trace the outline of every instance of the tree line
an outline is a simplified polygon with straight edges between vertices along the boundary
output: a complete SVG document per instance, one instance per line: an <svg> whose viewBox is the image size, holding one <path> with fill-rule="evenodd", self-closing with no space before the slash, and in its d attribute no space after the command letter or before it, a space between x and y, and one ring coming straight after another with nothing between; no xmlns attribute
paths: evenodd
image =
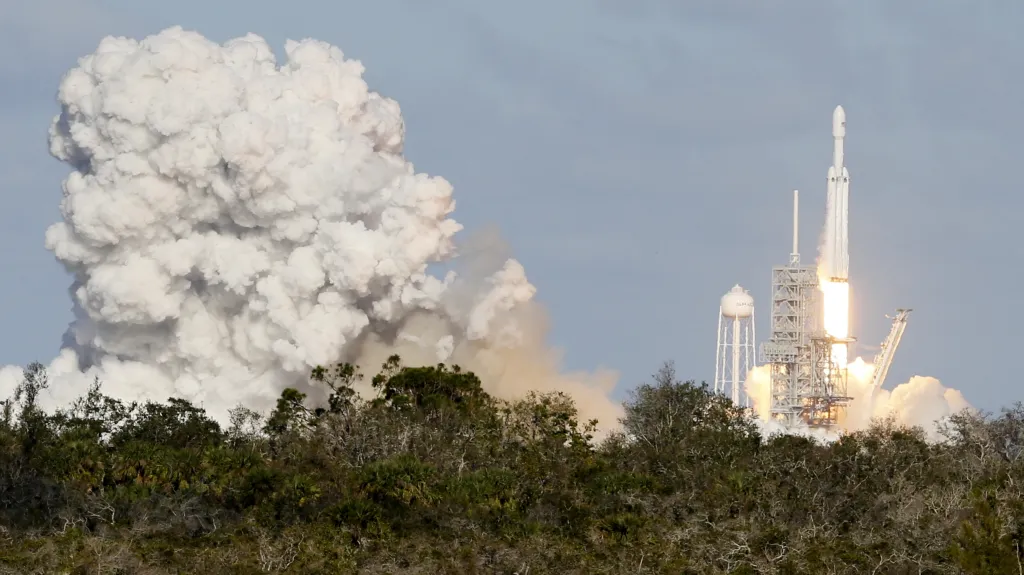
<svg viewBox="0 0 1024 575"><path fill-rule="evenodd" d="M239 407L232 412L230 425L221 426L191 402L175 397L163 403L127 403L105 396L98 381L71 407L48 414L38 407L37 396L47 385L45 368L34 363L0 413L0 573L134 574L207 573L499 573L523 575L625 573L718 574L941 574L1008 575L1024 573L1024 407L1020 403L997 414L962 412L943 424L943 441L927 442L923 431L885 421L827 444L796 436L761 436L751 414L703 385L678 379L670 363L630 394L620 430L595 442L596 421L580 421L572 401L563 394L533 394L515 401L501 401L485 393L478 377L455 366L407 367L394 355L370 381L376 396L362 399L352 390L361 375L347 363L313 370L309 380L327 399L317 403L296 389L285 389L267 416Z"/></svg>

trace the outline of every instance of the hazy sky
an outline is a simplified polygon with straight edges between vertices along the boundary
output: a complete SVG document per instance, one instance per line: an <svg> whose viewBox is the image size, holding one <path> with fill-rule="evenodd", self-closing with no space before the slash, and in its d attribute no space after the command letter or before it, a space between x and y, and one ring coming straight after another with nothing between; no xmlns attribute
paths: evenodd
<svg viewBox="0 0 1024 575"><path fill-rule="evenodd" d="M590 0L483 2L478 0L340 1L181 0L159 4L120 0L0 0L0 189L6 204L0 215L0 364L52 359L71 315L67 276L43 246L44 229L59 218L60 182L67 170L47 153L46 138L60 76L107 35L144 36L176 24L221 41L253 31L280 50L286 38L326 40L364 63L370 87L400 101L407 126L407 155L420 171L443 176L456 186L456 217L469 231L493 224L500 228L551 312L553 341L565 349L568 368L612 367L621 371L620 391L630 388L671 358L684 378L712 380L718 298L737 281L756 297L759 339L767 338L771 265L785 263L790 249L791 189L800 188L804 260L815 256L831 154L831 111L842 103L848 116L846 157L851 176L850 220L853 330L869 358L890 327L884 315L899 307L915 308L886 387L918 374L935 376L984 409L1024 398L1024 386L1016 375L1024 312L1013 293L1023 280L1021 154L1024 129L1024 41L1019 34L1024 4L1017 1L788 1L777 5L748 1Z"/></svg>

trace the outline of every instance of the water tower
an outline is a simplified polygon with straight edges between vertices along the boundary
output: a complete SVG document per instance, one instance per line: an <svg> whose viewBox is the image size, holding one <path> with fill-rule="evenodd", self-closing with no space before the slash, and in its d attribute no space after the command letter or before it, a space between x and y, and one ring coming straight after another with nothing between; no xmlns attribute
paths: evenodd
<svg viewBox="0 0 1024 575"><path fill-rule="evenodd" d="M749 407L750 401L743 392L743 404L740 403L742 387L749 371L755 367L755 348L754 301L752 296L737 284L721 298L718 330L717 356L714 392L730 396L735 405Z"/></svg>

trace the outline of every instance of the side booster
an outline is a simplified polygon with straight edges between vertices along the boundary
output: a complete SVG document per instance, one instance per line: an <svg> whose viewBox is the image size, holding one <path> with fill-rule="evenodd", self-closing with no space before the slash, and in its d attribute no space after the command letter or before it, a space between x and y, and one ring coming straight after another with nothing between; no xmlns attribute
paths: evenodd
<svg viewBox="0 0 1024 575"><path fill-rule="evenodd" d="M846 131L846 116L842 106L837 106L833 112L832 130L834 139L833 164L828 170L827 189L827 209L825 248L826 275L833 281L847 281L849 269L848 218L849 174L844 164L844 142Z"/></svg>

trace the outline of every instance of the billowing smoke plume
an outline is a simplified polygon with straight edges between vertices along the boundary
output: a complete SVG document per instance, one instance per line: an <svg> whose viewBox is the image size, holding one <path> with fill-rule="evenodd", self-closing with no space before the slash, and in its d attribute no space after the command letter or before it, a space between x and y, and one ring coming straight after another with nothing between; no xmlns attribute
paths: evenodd
<svg viewBox="0 0 1024 575"><path fill-rule="evenodd" d="M872 386L873 366L859 357L848 365L848 393L852 400L848 406L844 418L839 423L840 431L852 432L868 428L874 421L890 419L896 424L921 427L931 439L939 439L939 422L951 415L971 407L959 390L946 387L933 377L914 376L908 382L897 385L893 390L874 390ZM765 431L772 433L783 431L783 427L770 419L770 371L768 366L759 366L750 371L745 382L745 390ZM837 435L806 429L797 429L790 432L817 436L823 439L832 439Z"/></svg>
<svg viewBox="0 0 1024 575"><path fill-rule="evenodd" d="M75 314L60 356L49 365L48 401L57 406L79 396L97 376L108 394L126 399L163 401L172 396L194 399L220 418L239 403L264 411L284 387L304 384L311 366L351 360L371 374L389 354L398 352L408 364L457 363L480 374L489 391L505 398L530 391L566 391L577 400L582 415L614 425L620 408L607 398L616 374L559 374L557 353L542 345L546 329L543 314L531 300L535 292L519 262L489 253L462 263L468 273L438 278L428 273L428 265L455 257L454 236L462 227L449 216L455 208L452 186L442 178L417 173L402 155L405 128L398 103L368 90L360 62L345 59L340 49L318 41L287 42L282 65L262 38L250 34L221 45L176 27L140 41L108 37L61 80L58 98L62 110L50 129L50 153L75 168L64 183L63 220L46 231L46 245L75 278L70 290ZM0 393L8 394L21 377L21 368L9 367L0 372Z"/></svg>

